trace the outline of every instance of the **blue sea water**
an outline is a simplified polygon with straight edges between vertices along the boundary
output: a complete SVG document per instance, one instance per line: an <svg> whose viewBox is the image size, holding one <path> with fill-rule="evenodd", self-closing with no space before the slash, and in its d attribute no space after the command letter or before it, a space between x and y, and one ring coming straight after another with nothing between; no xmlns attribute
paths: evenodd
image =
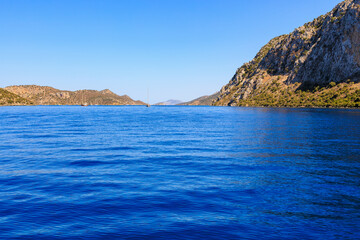
<svg viewBox="0 0 360 240"><path fill-rule="evenodd" d="M360 110L312 109L233 108L225 107L128 107L94 106L88 107L66 106L35 106L29 107L0 107L0 239L227 239L360 239Z"/></svg>

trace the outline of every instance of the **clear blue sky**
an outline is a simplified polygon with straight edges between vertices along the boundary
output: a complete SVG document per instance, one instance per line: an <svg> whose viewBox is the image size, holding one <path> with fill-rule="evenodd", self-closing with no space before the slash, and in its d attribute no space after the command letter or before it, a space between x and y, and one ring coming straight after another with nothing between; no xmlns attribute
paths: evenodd
<svg viewBox="0 0 360 240"><path fill-rule="evenodd" d="M332 9L340 0L304 0L300 1L284 0L259 0L255 1L245 0L56 0L0 0L0 87L11 85L29 84L46 85L65 90L90 89L100 90L108 88L120 95L126 94L135 99L146 100L147 87L150 89L150 99L152 103L169 99L190 100L197 97L214 93L230 80L237 68L254 57L258 50L273 37L293 31L297 27Z"/></svg>

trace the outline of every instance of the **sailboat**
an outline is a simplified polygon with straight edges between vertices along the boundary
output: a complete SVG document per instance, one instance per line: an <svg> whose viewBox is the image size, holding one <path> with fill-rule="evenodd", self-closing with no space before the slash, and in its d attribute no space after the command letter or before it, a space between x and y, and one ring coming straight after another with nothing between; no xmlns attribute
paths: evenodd
<svg viewBox="0 0 360 240"><path fill-rule="evenodd" d="M149 103L149 89L147 89L147 102L146 107L150 107L151 105Z"/></svg>

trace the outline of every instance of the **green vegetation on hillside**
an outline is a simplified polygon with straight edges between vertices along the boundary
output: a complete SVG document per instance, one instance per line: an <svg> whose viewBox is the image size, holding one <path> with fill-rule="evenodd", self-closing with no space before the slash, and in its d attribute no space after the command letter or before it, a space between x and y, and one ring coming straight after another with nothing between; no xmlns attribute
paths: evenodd
<svg viewBox="0 0 360 240"><path fill-rule="evenodd" d="M31 105L32 103L32 102L15 94L1 88L0 89L0 105Z"/></svg>
<svg viewBox="0 0 360 240"><path fill-rule="evenodd" d="M237 72L239 73L242 72L242 77L245 78L251 77L256 71L259 66L260 63L273 47L277 44L283 40L288 36L286 35L282 35L272 39L263 47L260 50L253 60L248 63L244 64L241 68L239 68ZM243 69L243 73L242 71Z"/></svg>
<svg viewBox="0 0 360 240"><path fill-rule="evenodd" d="M360 26L360 7L359 0L346 0L337 5L333 10L296 29L290 33L273 39L260 50L253 60L245 64L238 69L227 85L222 87L218 98L213 101L212 105L227 106L254 106L287 107L360 107L360 54L359 47L360 37L358 30Z"/></svg>
<svg viewBox="0 0 360 240"><path fill-rule="evenodd" d="M5 88L4 90L22 98L32 102L35 105L79 105L83 104L94 105L144 105L146 104L140 101L135 101L126 95L120 96L114 93L107 89L101 91L93 90L87 90L69 91L56 89L52 87L45 86L29 85L22 85L18 86L10 86ZM4 101L3 105L12 105L12 103L8 103Z"/></svg>
<svg viewBox="0 0 360 240"><path fill-rule="evenodd" d="M240 99L237 103L238 106L252 106L275 107L330 107L353 108L360 107L360 83L355 84L354 82L341 83L337 84L333 82L326 86L317 86L306 89L298 83L294 84L288 86L278 81L274 80L269 84L257 90L246 99Z"/></svg>

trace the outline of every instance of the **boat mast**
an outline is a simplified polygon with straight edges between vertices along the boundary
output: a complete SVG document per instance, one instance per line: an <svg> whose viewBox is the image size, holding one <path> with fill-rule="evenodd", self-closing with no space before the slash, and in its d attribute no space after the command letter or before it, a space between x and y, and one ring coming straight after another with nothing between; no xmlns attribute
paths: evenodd
<svg viewBox="0 0 360 240"><path fill-rule="evenodd" d="M147 88L147 107L150 107L149 100L149 88Z"/></svg>

